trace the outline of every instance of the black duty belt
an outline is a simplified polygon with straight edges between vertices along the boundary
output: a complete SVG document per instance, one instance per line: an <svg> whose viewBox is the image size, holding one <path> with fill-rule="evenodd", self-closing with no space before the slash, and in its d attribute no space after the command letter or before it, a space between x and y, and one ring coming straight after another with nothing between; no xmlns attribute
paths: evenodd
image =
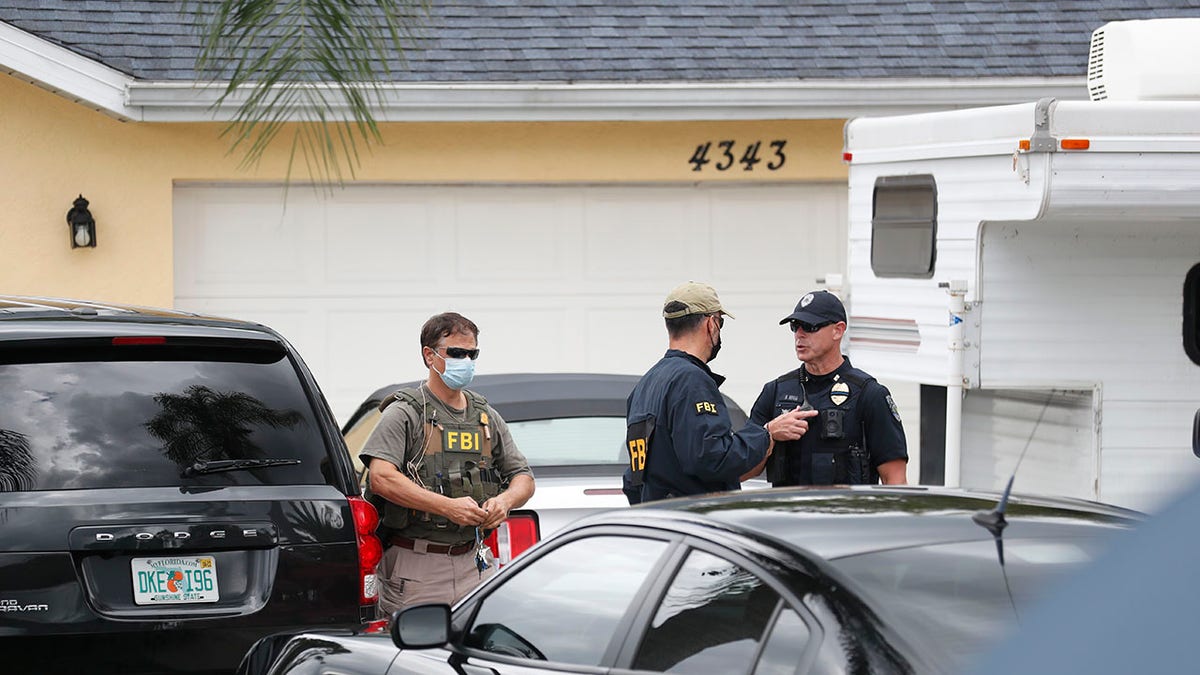
<svg viewBox="0 0 1200 675"><path fill-rule="evenodd" d="M475 542L469 542L453 545L432 543L425 540L416 540L394 535L389 540L392 545L411 550L436 554L459 555L471 552L475 547Z"/></svg>

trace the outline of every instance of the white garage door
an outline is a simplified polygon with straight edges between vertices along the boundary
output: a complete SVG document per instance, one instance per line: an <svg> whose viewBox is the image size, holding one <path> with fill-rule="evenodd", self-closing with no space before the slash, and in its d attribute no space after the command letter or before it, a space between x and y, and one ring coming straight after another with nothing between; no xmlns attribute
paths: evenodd
<svg viewBox="0 0 1200 675"><path fill-rule="evenodd" d="M419 328L429 316L448 309L465 314L481 327L479 372L643 372L665 351L666 337L660 313L662 300L672 287L688 279L712 283L737 319L726 324L723 350L713 369L729 378L723 389L748 410L764 382L796 366L789 332L777 324L820 276L845 270L846 187L833 184L757 186L353 186L326 196L304 187L280 188L188 185L175 188L175 305L181 309L254 320L279 330L299 349L342 422L371 391L386 384L425 377L419 353Z"/></svg>

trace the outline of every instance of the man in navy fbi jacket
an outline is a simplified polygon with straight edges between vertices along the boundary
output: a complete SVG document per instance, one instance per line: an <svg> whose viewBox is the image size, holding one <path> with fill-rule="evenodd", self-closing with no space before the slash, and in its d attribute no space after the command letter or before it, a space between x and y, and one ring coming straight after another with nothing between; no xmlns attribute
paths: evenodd
<svg viewBox="0 0 1200 675"><path fill-rule="evenodd" d="M725 378L712 372L707 365L719 353L724 316L734 317L724 310L713 287L690 281L672 290L664 302L663 313L669 338L668 352L639 381L627 400L627 447L630 463L624 474L623 489L631 505L659 499L739 489L741 481L760 473L776 441L798 440L808 430L808 418L816 414L812 411L787 410L765 423L749 424L734 433L723 398L717 389Z"/></svg>

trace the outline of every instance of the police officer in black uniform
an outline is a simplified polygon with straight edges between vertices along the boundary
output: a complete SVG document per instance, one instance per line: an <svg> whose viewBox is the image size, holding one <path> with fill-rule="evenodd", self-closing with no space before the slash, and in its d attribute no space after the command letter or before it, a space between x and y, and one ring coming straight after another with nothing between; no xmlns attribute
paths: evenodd
<svg viewBox="0 0 1200 675"><path fill-rule="evenodd" d="M790 411L734 432L719 387L725 378L712 372L707 365L721 348L720 334L726 313L712 287L691 281L674 289L664 302L663 315L669 335L669 350L638 382L627 401L627 448L631 466L625 470L623 487L630 504L673 497L739 489L741 480L760 473L774 443L772 435L779 439L798 439L807 428L806 419L815 413Z"/></svg>
<svg viewBox="0 0 1200 675"><path fill-rule="evenodd" d="M808 433L798 440L779 443L767 464L767 477L774 486L794 485L865 484L906 484L907 447L900 417L888 389L865 372L853 367L839 348L846 329L846 316L843 304L834 294L823 290L808 293L802 297L791 314L779 321L793 331L796 354L803 365L765 385L751 411L750 422L760 424L787 410L804 409L817 411Z"/></svg>

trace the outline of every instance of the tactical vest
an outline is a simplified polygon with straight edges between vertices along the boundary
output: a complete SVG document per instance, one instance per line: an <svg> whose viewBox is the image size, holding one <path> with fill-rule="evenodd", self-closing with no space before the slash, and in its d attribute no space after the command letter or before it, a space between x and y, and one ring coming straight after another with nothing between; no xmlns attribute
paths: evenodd
<svg viewBox="0 0 1200 675"><path fill-rule="evenodd" d="M819 400L814 401L805 390L805 381L810 379L802 368L777 378L773 406L773 417L794 409L818 409L818 416L810 418L808 432L798 441L778 442L766 467L767 477L775 486L789 485L875 484L879 482L879 476L871 461L858 401L866 386L876 379L855 368L848 368L837 373Z"/></svg>
<svg viewBox="0 0 1200 675"><path fill-rule="evenodd" d="M480 504L500 493L500 476L493 466L491 428L488 417L486 398L464 389L468 404L461 421L454 419L439 419L438 411L418 389L402 389L384 398L379 407L381 412L396 401L402 401L418 411L423 422L422 436L416 446L424 448L424 452L406 453L406 465L411 461L416 467L416 475L410 474L407 467L403 467L404 474L424 488L452 498L470 497ZM400 506L389 502L386 506L381 525L389 534L450 544L459 543L474 539L474 527L457 525L443 516Z"/></svg>

